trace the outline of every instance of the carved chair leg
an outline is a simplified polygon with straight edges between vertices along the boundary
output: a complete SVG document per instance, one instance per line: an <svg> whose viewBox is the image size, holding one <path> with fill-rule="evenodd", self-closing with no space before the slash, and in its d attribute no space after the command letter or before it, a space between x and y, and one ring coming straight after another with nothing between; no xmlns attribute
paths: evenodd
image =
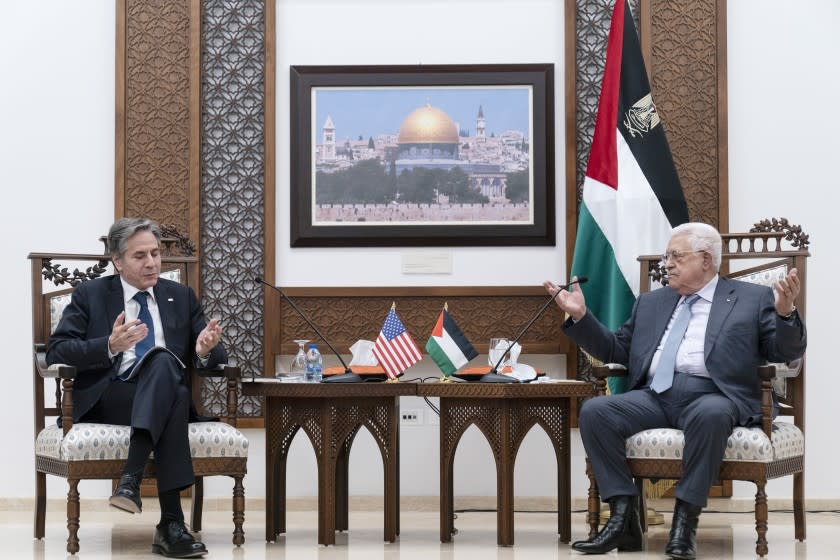
<svg viewBox="0 0 840 560"><path fill-rule="evenodd" d="M203 476L197 476L192 490L191 511L191 530L199 533L202 529L203 499Z"/></svg>
<svg viewBox="0 0 840 560"><path fill-rule="evenodd" d="M586 473L589 479L588 500L588 512L587 519L590 529L588 537L592 538L597 535L600 518L600 501L599 492L595 478L588 458L586 461Z"/></svg>
<svg viewBox="0 0 840 560"><path fill-rule="evenodd" d="M648 514L646 504L646 496L644 480L643 478L637 478L635 481L639 495L639 510L641 526L643 533L647 533L648 529Z"/></svg>
<svg viewBox="0 0 840 560"><path fill-rule="evenodd" d="M244 519L245 497L243 482L243 475L238 476L234 476L233 501L233 513L234 529L232 541L235 546L241 546L244 542L244 534L243 527Z"/></svg>
<svg viewBox="0 0 840 560"><path fill-rule="evenodd" d="M767 497L765 492L766 480L754 481L757 487L755 505L756 530L758 535L756 543L756 554L762 557L768 555L768 548L766 536L768 525L768 510Z"/></svg>
<svg viewBox="0 0 840 560"><path fill-rule="evenodd" d="M36 498L34 524L34 539L40 539L44 538L45 534L46 495L46 473L36 472Z"/></svg>
<svg viewBox="0 0 840 560"><path fill-rule="evenodd" d="M80 503L79 498L78 487L79 479L68 479L69 488L67 502L67 519L68 537L66 550L70 554L76 554L79 550L78 530L79 528Z"/></svg>
<svg viewBox="0 0 840 560"><path fill-rule="evenodd" d="M804 504L804 473L799 473L794 475L793 480L793 501L795 532L795 538L801 542L805 540L806 536L806 524Z"/></svg>

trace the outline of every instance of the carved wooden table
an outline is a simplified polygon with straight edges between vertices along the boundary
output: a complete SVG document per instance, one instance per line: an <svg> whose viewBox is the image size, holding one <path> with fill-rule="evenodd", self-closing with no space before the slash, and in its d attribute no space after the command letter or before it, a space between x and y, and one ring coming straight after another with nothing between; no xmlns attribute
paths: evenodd
<svg viewBox="0 0 840 560"><path fill-rule="evenodd" d="M556 383L505 384L471 383L428 383L417 385L417 396L440 397L440 542L450 542L454 533L453 504L453 472L455 452L462 435L471 424L475 424L488 440L496 462L497 482L497 541L499 545L510 546L514 544L514 466L517 453L525 436L534 424L541 424L554 446L558 467L558 531L562 542L569 542L571 537L571 520L569 422L570 399L594 395L592 384L580 381L564 381Z"/></svg>
<svg viewBox="0 0 840 560"><path fill-rule="evenodd" d="M350 449L360 427L365 426L378 444L383 460L384 486L384 541L394 542L399 532L399 395L416 395L416 383L313 384L307 383L281 383L271 377L242 381L243 395L266 396L265 417L266 441L266 541L275 541L278 534L285 533L286 463L290 444L299 429L304 429L313 445L318 465L318 543L325 545L335 544L335 530L348 530L348 473Z"/></svg>

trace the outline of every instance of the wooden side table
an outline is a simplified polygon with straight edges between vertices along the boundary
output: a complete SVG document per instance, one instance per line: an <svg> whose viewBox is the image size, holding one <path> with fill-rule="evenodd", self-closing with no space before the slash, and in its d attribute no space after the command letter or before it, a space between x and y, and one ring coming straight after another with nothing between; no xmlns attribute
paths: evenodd
<svg viewBox="0 0 840 560"><path fill-rule="evenodd" d="M451 542L454 531L453 506L453 475L454 459L458 443L468 427L474 423L487 439L495 458L497 474L497 541L499 545L510 546L514 544L514 468L516 456L524 437L535 424L539 424L547 433L554 447L558 466L558 532L563 543L571 540L571 520L569 422L570 399L594 395L592 384L581 381L562 381L555 383L507 384L466 383L434 383L420 384L417 388L417 396L440 397L440 541Z"/></svg>
<svg viewBox="0 0 840 560"><path fill-rule="evenodd" d="M299 429L303 429L313 444L318 466L318 543L325 545L335 544L335 530L348 530L348 471L350 450L355 437L362 425L367 428L379 447L383 460L384 484L384 541L394 542L399 532L399 395L416 395L416 383L315 384L305 383L282 383L271 377L242 381L243 395L266 396L265 417L266 441L266 541L275 541L278 534L286 533L286 463L290 444Z"/></svg>

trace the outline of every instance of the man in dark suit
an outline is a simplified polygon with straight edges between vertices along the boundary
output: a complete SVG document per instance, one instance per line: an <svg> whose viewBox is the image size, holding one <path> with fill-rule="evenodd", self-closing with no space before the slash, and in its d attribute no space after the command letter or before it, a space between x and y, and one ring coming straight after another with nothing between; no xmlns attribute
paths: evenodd
<svg viewBox="0 0 840 560"><path fill-rule="evenodd" d="M186 530L179 492L195 483L188 438L188 422L195 413L183 364L192 363L201 368L211 368L226 361L225 351L220 342L221 328L216 319L206 322L202 309L193 291L187 286L160 278L160 228L148 219L123 218L113 224L108 234L108 246L112 261L118 274L82 283L74 290L71 300L49 342L47 362L71 364L79 369L74 386L74 422L92 422L131 425L132 429L128 454L119 485L110 499L111 506L133 513L141 512L140 483L150 453L154 450L161 517L154 536L153 551L169 557L186 558L199 557L207 553L206 547Z"/></svg>
<svg viewBox="0 0 840 560"><path fill-rule="evenodd" d="M624 439L642 430L663 427L682 429L685 435L683 475L675 489L676 503L666 554L673 558L690 560L696 557L696 526L711 485L716 481L729 435L736 425L750 425L760 414L761 385L755 369L763 363L789 361L802 356L806 347L805 327L793 304L801 288L796 268L774 285L776 298L770 288L719 277L722 243L719 233L708 224L690 223L675 227L664 257L669 287L642 294L636 301L630 319L613 334L588 312L580 289L561 290L555 301L570 316L563 326L564 332L596 359L628 366L628 392L587 400L580 412L581 436L602 497L610 503L611 518L594 538L572 544L576 551L599 554L613 550L640 550L642 543L637 491L626 462ZM558 293L558 286L548 281L544 285L550 293Z"/></svg>

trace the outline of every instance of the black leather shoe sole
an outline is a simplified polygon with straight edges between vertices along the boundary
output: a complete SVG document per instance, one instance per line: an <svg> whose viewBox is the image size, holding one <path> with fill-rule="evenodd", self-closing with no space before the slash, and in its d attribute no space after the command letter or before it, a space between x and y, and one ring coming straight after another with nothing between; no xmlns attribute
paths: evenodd
<svg viewBox="0 0 840 560"><path fill-rule="evenodd" d="M205 549L201 550L193 550L182 552L173 552L165 550L162 546L153 543L152 548L152 552L170 558L198 558L203 556L209 552Z"/></svg>
<svg viewBox="0 0 840 560"><path fill-rule="evenodd" d="M696 560L696 553L678 551L676 552L666 552L667 556L674 560Z"/></svg>
<svg viewBox="0 0 840 560"><path fill-rule="evenodd" d="M137 513L141 513L142 509L136 502L124 496L116 495L110 497L109 501L109 505L116 508L133 514Z"/></svg>

